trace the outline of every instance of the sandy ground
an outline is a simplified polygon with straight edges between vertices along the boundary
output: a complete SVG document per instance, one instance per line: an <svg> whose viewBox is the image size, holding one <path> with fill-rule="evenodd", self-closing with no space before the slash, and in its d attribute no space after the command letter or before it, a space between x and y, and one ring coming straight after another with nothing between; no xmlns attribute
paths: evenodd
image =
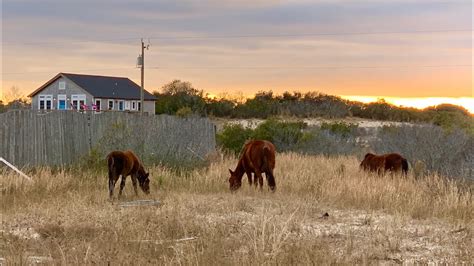
<svg viewBox="0 0 474 266"><path fill-rule="evenodd" d="M313 118L306 118L302 119L292 118L282 118L282 120L287 121L301 121L305 123L309 126L318 126L325 122L327 123L342 122L346 123L357 124L361 128L370 129L374 129L379 127L393 125L398 126L410 124L403 122L381 121L371 120L359 118L351 117L342 119L335 119ZM222 129L225 124L239 124L246 127L254 129L261 123L265 121L264 119L227 119L215 118L211 120L216 124L218 130Z"/></svg>
<svg viewBox="0 0 474 266"><path fill-rule="evenodd" d="M104 207L110 211L117 212L119 216L126 217L140 209L146 208L155 215L163 215L163 208L176 208L184 212L198 210L192 218L196 224L210 228L222 227L232 233L226 236L228 241L240 241L242 245L234 251L247 256L255 248L260 249L266 257L276 256L277 252L284 252L282 247L295 242L314 242L326 246L332 257L345 257L346 261L353 262L401 263L455 263L464 249L461 245L474 246L471 229L435 219L425 220L415 220L408 217L390 215L380 211L348 210L329 208L317 203L304 202L288 204L284 201L271 199L266 196L262 199L258 196L246 196L240 199L228 198L228 195L173 195L176 205L172 206L169 198L164 206L121 207L117 205ZM34 229L41 228L51 223L51 219L40 213L19 212L6 216L2 222L2 236L13 236L34 245L40 245L46 239ZM184 250L187 245L195 245L195 241L204 236L197 232L193 235L185 235L176 239L129 239L151 245L167 243L175 249ZM32 250L26 254L28 263L46 263L55 261L50 254L36 253ZM229 200L237 200L237 211L228 211ZM260 240L265 231L271 239ZM80 219L80 212L69 218ZM58 215L71 215L69 211ZM100 217L89 217L92 221ZM213 203L209 206L204 206L205 203Z"/></svg>

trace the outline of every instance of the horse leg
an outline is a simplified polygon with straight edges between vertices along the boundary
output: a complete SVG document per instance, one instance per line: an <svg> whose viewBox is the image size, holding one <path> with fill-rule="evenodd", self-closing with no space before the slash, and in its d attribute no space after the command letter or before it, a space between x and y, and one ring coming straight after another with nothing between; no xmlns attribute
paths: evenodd
<svg viewBox="0 0 474 266"><path fill-rule="evenodd" d="M272 192L274 192L276 188L276 184L275 179L273 175L273 173L271 170L265 173L267 180L267 182Z"/></svg>
<svg viewBox="0 0 474 266"><path fill-rule="evenodd" d="M260 187L261 192L263 189L263 180L262 173L260 171L256 171L255 174L255 179L258 179L258 180ZM256 184L256 180L255 181Z"/></svg>
<svg viewBox="0 0 474 266"><path fill-rule="evenodd" d="M246 172L246 174L248 178L249 185L252 186L252 173L250 172Z"/></svg>
<svg viewBox="0 0 474 266"><path fill-rule="evenodd" d="M117 181L119 176L112 172L109 172L109 197L111 198L113 197L113 193L116 181Z"/></svg>
<svg viewBox="0 0 474 266"><path fill-rule="evenodd" d="M119 198L122 194L123 188L125 187L125 183L126 177L125 175L122 175L120 186L119 194Z"/></svg>
<svg viewBox="0 0 474 266"><path fill-rule="evenodd" d="M135 175L131 175L131 178L134 190L136 196L138 196L137 183L137 177Z"/></svg>
<svg viewBox="0 0 474 266"><path fill-rule="evenodd" d="M116 180L112 179L114 178L109 178L109 197L112 198L113 196L113 192Z"/></svg>

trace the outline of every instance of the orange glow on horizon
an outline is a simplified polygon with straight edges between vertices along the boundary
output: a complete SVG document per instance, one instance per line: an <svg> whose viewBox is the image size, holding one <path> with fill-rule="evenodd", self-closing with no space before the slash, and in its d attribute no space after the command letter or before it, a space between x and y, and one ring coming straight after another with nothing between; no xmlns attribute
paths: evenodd
<svg viewBox="0 0 474 266"><path fill-rule="evenodd" d="M388 103L398 106L403 107L411 107L419 109L424 109L424 108L441 104L451 104L461 106L468 110L472 114L474 114L474 97L461 97L457 98L451 97L415 97L411 98L394 97L372 96L341 95L340 97L347 100L356 101L367 103L375 102L380 99L384 99Z"/></svg>

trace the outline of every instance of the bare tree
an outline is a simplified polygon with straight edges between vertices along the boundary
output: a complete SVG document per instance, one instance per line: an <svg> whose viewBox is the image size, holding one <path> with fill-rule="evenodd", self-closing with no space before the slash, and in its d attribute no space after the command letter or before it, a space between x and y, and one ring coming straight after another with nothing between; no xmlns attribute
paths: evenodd
<svg viewBox="0 0 474 266"><path fill-rule="evenodd" d="M6 104L7 103L17 100L27 100L27 98L24 93L22 93L20 88L17 86L12 86L9 90L3 93L3 98Z"/></svg>

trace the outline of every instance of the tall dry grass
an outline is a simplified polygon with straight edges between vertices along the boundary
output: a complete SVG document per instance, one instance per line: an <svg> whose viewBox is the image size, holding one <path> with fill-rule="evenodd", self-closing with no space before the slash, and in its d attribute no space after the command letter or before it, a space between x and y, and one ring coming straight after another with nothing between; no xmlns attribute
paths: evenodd
<svg viewBox="0 0 474 266"><path fill-rule="evenodd" d="M85 264L97 263L144 264L306 264L339 263L420 262L472 262L472 239L474 210L471 184L435 176L416 179L410 175L406 178L398 176L379 176L360 172L355 157L332 158L304 156L290 153L278 155L276 170L277 191L271 194L265 185L263 193L247 185L244 178L242 188L236 193L229 193L227 168L235 168L236 158L226 158L211 164L206 168L178 174L175 170L158 167L151 168L152 186L150 195L139 194L139 199L150 198L160 200L162 204L157 207L120 207L117 203L136 199L128 179L123 199L108 201L107 178L104 171L85 170L78 172L37 169L32 175L35 181L31 183L12 173L4 171L1 178L1 195L2 233L0 245L0 255L8 264L29 263L36 260L48 263ZM330 217L322 216L327 211Z"/></svg>

